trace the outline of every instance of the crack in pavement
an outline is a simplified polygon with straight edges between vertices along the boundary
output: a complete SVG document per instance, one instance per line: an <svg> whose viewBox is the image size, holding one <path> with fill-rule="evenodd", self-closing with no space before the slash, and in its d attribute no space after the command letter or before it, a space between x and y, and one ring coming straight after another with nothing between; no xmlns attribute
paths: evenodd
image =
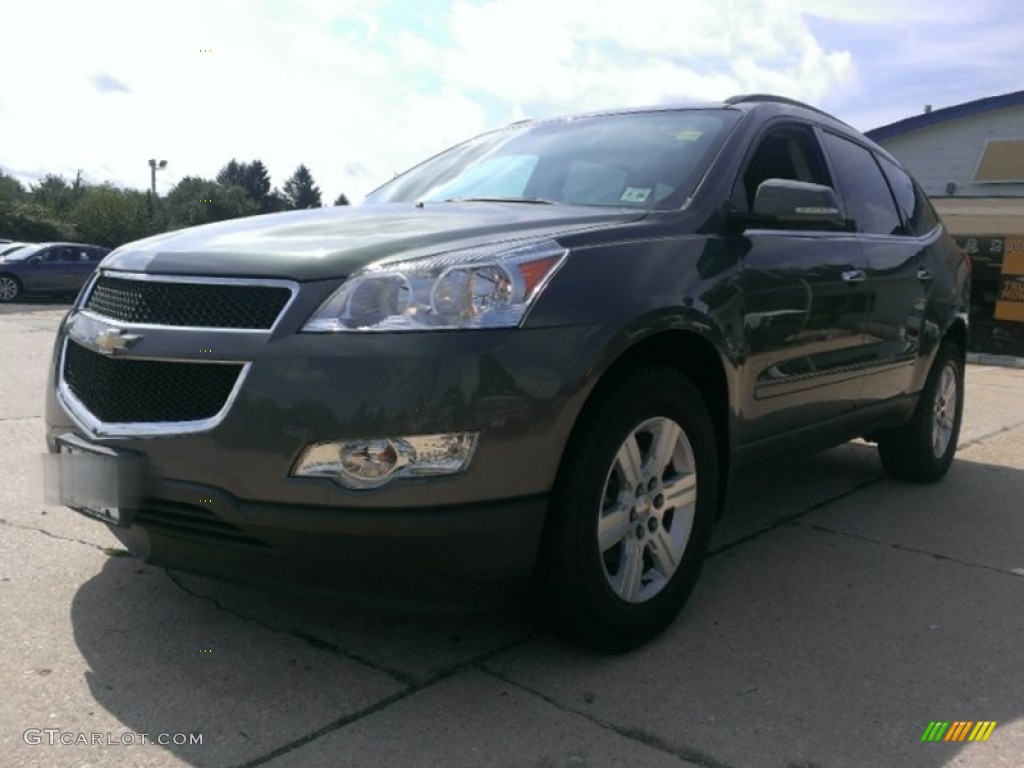
<svg viewBox="0 0 1024 768"><path fill-rule="evenodd" d="M71 537L56 534L41 528L13 522L0 517L0 525L18 529L40 533L46 536L54 539L82 544L99 550L109 556L121 556L121 552L127 552L127 550L122 550Z"/></svg>
<svg viewBox="0 0 1024 768"><path fill-rule="evenodd" d="M478 665L486 663L490 659L514 649L533 637L534 633L529 632L497 648L480 654L466 661L455 664L436 673L428 679L411 684L404 690L383 699L374 704L332 722L304 736L294 740L263 755L241 764L234 768L254 768L298 749L326 735L373 715L438 683L465 671L480 669Z"/></svg>
<svg viewBox="0 0 1024 768"><path fill-rule="evenodd" d="M734 541L730 542L708 552L707 557L709 558L727 551L735 547L748 542L781 527L795 523L807 515L837 501L844 499L858 492L887 479L889 475L883 474L859 484L852 488L835 495L814 503L807 507L770 523L763 527ZM1007 425L979 436L957 446L958 453L982 444L986 441L1005 433L1024 426L1024 419L1013 424Z"/></svg>
<svg viewBox="0 0 1024 768"><path fill-rule="evenodd" d="M957 451L960 452L979 445L992 438L1014 430L1024 426L1024 420L1018 422L1000 427L973 439L965 443L958 444Z"/></svg>
<svg viewBox="0 0 1024 768"><path fill-rule="evenodd" d="M792 524L801 518L830 504L844 499L860 491L877 484L888 477L883 474L823 500L811 504L807 507L798 511L782 517L751 533L708 552L707 558L721 554L784 526Z"/></svg>
<svg viewBox="0 0 1024 768"><path fill-rule="evenodd" d="M416 680L402 671L378 663L347 650L329 641L294 627L282 627L224 606L220 601L211 596L202 594L185 585L177 575L165 568L161 568L173 584L190 596L210 603L217 610L246 622L254 624L277 634L282 634L302 641L314 649L330 652L334 655L354 661L386 674L399 684L410 686L416 684Z"/></svg>
<svg viewBox="0 0 1024 768"><path fill-rule="evenodd" d="M1017 578L1024 578L1024 574L1009 570L963 560L939 553L873 538L865 535L842 531L815 524L810 525L802 524L801 527L829 534L846 537L884 546L900 551L929 556L936 559L981 570L989 571Z"/></svg>
<svg viewBox="0 0 1024 768"><path fill-rule="evenodd" d="M617 725L594 715L567 706L547 695L528 686L513 680L489 667L484 662L475 667L480 671L510 685L539 698L563 712L576 715L601 728L615 733L632 741L636 741L662 752L705 768L731 768L730 764L726 763L696 749L686 746L674 746L655 735L638 728Z"/></svg>

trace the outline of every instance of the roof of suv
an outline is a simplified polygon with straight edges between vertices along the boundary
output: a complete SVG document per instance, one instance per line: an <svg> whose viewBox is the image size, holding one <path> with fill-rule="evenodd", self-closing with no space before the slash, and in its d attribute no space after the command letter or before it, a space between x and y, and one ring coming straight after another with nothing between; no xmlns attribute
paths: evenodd
<svg viewBox="0 0 1024 768"><path fill-rule="evenodd" d="M524 119L505 126L505 128L534 123L556 122L561 120L608 115L672 110L677 109L736 109L746 112L763 112L794 116L805 112L804 117L812 116L819 121L829 123L836 128L861 135L858 131L848 124L819 108L791 98L770 94L755 93L732 96L722 101L684 101L642 106L606 109L570 115L562 115L541 119Z"/></svg>

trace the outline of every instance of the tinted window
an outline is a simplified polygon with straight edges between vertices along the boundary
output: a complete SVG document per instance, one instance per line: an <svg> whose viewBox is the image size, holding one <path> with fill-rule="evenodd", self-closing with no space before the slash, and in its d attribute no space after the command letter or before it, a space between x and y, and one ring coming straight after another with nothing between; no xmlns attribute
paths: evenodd
<svg viewBox="0 0 1024 768"><path fill-rule="evenodd" d="M739 205L741 199L745 199L748 208L752 208L755 195L760 184L768 179L780 179L806 182L829 186L830 182L817 141L809 130L801 126L788 126L774 129L762 138L750 159L741 179L742 189L734 193L734 203Z"/></svg>
<svg viewBox="0 0 1024 768"><path fill-rule="evenodd" d="M939 222L930 203L908 174L887 158L882 157L880 164L888 180L897 203L904 218L908 225L911 234L921 236L930 232Z"/></svg>
<svg viewBox="0 0 1024 768"><path fill-rule="evenodd" d="M508 197L539 198L561 203L644 208L677 208L691 195L715 153L740 115L732 110L664 110L562 120L515 126L473 139L431 159L375 191L366 199L367 203L442 201L460 197Z"/></svg>
<svg viewBox="0 0 1024 768"><path fill-rule="evenodd" d="M106 255L107 251L103 249L93 248L94 249L89 249L88 254L89 260L93 262L98 262L102 260L105 255Z"/></svg>
<svg viewBox="0 0 1024 768"><path fill-rule="evenodd" d="M847 206L849 215L853 218L857 231L874 234L903 234L902 224L888 185L875 160L872 152L848 140L826 132L824 142L834 166Z"/></svg>

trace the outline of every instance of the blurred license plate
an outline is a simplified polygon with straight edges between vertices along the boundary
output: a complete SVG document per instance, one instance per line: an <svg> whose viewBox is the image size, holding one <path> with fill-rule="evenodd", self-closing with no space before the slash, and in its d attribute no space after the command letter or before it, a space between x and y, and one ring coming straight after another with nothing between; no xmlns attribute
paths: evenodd
<svg viewBox="0 0 1024 768"><path fill-rule="evenodd" d="M119 455L107 449L90 449L77 444L58 441L57 466L51 495L58 502L86 515L114 525L122 525L121 500L126 478L124 474L126 466Z"/></svg>

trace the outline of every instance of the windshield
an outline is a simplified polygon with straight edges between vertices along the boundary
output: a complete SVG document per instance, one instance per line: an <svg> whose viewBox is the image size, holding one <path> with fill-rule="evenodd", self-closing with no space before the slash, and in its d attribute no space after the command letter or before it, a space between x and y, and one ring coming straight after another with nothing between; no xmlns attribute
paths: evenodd
<svg viewBox="0 0 1024 768"><path fill-rule="evenodd" d="M571 119L515 126L482 136L448 150L389 182L367 197L366 203L478 200L491 200L657 209L679 208L690 196L739 113L722 109L692 109L631 113Z"/></svg>
<svg viewBox="0 0 1024 768"><path fill-rule="evenodd" d="M0 253L0 257L8 261L23 260L40 250L40 246L32 245L25 245L23 244L13 248L8 249Z"/></svg>

